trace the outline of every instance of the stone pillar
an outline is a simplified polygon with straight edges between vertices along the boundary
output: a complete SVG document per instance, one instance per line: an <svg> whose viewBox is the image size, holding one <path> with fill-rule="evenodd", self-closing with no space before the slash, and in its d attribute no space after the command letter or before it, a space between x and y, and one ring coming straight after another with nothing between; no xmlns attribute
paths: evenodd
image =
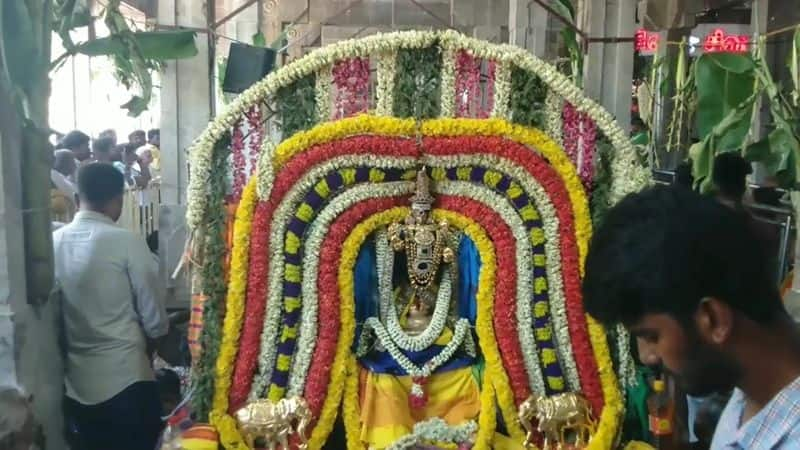
<svg viewBox="0 0 800 450"><path fill-rule="evenodd" d="M634 51L632 41L622 43L590 43L584 65L584 87L587 95L599 102L616 118L622 128L628 130L630 126L630 114ZM635 30L635 22L636 0L631 0L583 1L583 11L579 11L578 17L582 19L583 29L590 37L633 37Z"/></svg>
<svg viewBox="0 0 800 450"><path fill-rule="evenodd" d="M535 55L542 58L546 57L547 43L547 34L549 13L538 4L529 0L509 0L509 20L508 24L509 32L509 43L526 49L530 51Z"/></svg>
<svg viewBox="0 0 800 450"><path fill-rule="evenodd" d="M208 34L199 32L195 40L199 53L194 58L168 62L161 76L161 135L162 171L161 210L159 228L159 250L163 276L168 289L172 289L169 306L188 306L188 292L184 281L172 280L170 276L182 254L185 237L184 214L188 181L188 148L206 127L212 117L212 82L210 53L213 49ZM158 0L158 24L170 26L182 26L203 29L208 28L208 0Z"/></svg>
<svg viewBox="0 0 800 450"><path fill-rule="evenodd" d="M29 394L34 394L33 409L35 418L43 427L46 439L46 450L60 450L65 449L61 403L63 394L63 366L57 338L59 319L59 302L54 298L37 307L29 305L27 299L25 265L21 263L24 259L21 165L21 143L20 124L12 101L0 82L0 385L17 384Z"/></svg>

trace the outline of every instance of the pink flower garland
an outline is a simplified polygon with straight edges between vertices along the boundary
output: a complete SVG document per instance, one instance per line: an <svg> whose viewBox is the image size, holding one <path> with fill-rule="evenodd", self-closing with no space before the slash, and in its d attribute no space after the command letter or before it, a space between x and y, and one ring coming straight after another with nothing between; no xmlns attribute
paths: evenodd
<svg viewBox="0 0 800 450"><path fill-rule="evenodd" d="M252 176L255 171L259 157L261 145L264 135L264 124L262 124L262 117L260 105L255 105L248 111L247 111L245 116L248 122L249 132L249 170L248 175Z"/></svg>
<svg viewBox="0 0 800 450"><path fill-rule="evenodd" d="M494 105L494 90L496 75L496 69L497 63L491 59L487 65L487 80L486 82L487 98L486 104L482 107L478 115L479 118L487 118L489 117Z"/></svg>
<svg viewBox="0 0 800 450"><path fill-rule="evenodd" d="M591 191L594 172L594 155L596 147L596 123L585 113L579 112L571 103L565 102L562 115L563 121L563 127L562 131L564 150L572 161L586 190Z"/></svg>
<svg viewBox="0 0 800 450"><path fill-rule="evenodd" d="M336 88L334 119L338 119L355 115L362 112L366 112L368 108L368 86L370 77L369 60L364 58L355 58L345 59L336 63L332 70L333 83Z"/></svg>
<svg viewBox="0 0 800 450"><path fill-rule="evenodd" d="M247 179L246 172L246 159L244 154L245 146L244 135L242 129L244 121L240 121L233 127L231 144L232 162L232 173L233 177L232 188L229 199L231 203L238 203L241 197Z"/></svg>
<svg viewBox="0 0 800 450"><path fill-rule="evenodd" d="M457 117L471 117L471 112L478 113L480 102L480 76L481 62L464 50L458 51L456 62L456 93Z"/></svg>

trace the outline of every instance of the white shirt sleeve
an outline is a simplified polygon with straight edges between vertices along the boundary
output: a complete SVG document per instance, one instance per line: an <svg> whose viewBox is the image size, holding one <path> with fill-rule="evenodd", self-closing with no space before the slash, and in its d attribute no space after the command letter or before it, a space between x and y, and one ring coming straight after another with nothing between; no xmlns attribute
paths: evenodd
<svg viewBox="0 0 800 450"><path fill-rule="evenodd" d="M133 290L135 306L141 324L146 335L151 339L161 337L168 332L169 324L165 304L164 293L158 273L158 264L157 260L147 247L145 242L138 238L132 238L129 247L129 257L128 272Z"/></svg>

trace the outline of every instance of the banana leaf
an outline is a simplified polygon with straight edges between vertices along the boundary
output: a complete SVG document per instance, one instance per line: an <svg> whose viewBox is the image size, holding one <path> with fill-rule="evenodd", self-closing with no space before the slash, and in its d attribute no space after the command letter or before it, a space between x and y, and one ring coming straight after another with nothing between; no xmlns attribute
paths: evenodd
<svg viewBox="0 0 800 450"><path fill-rule="evenodd" d="M40 61L40 40L35 31L34 23L24 2L16 1L1 1L0 6L0 54L3 58L2 64L5 71L5 76L9 78L12 86L17 86L24 91L28 91L39 77L41 67L36 67L36 62Z"/></svg>
<svg viewBox="0 0 800 450"><path fill-rule="evenodd" d="M141 52L143 58L161 61L173 59L181 59L190 58L197 55L198 51L194 41L196 33L192 31L149 31L145 32L134 32L133 36ZM96 39L76 46L76 52L90 56L105 56L124 53L126 49L124 43L119 39L113 36Z"/></svg>
<svg viewBox="0 0 800 450"><path fill-rule="evenodd" d="M750 118L748 114L740 115L740 111L730 116L744 102L753 95L755 78L753 58L749 55L722 53L703 54L695 63L695 78L697 93L697 130L701 140L710 135L725 118L738 118L736 122L727 121L724 130L724 134L719 134L719 128L715 139L718 148L723 151L739 147L750 127Z"/></svg>
<svg viewBox="0 0 800 450"><path fill-rule="evenodd" d="M797 161L797 156L800 151L800 144L792 132L781 126L769 133L767 137L746 147L744 157L749 161L762 163L767 171L775 176L780 185L787 188L794 188L796 178L798 174Z"/></svg>
<svg viewBox="0 0 800 450"><path fill-rule="evenodd" d="M746 98L733 108L727 111L726 115L714 125L701 141L694 144L688 150L693 163L693 175L695 179L695 185L700 187L701 192L706 192L710 191L714 157L718 154L729 151L734 151L741 147L745 135L749 129L752 110L760 92L756 93L751 93L750 97ZM735 141L736 145L732 145Z"/></svg>

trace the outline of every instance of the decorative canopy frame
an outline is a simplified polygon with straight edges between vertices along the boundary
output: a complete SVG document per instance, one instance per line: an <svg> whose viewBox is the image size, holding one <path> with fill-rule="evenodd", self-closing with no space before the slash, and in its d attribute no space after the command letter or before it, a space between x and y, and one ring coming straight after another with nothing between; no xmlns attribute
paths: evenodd
<svg viewBox="0 0 800 450"><path fill-rule="evenodd" d="M200 353L195 366L196 410L218 428L225 448L246 449L231 414L250 399L304 397L313 415L310 448L321 448L327 439L341 405L349 448L360 448L357 363L352 347L356 329L353 270L359 250L370 234L406 216L417 170L424 166L435 183L435 217L445 219L475 242L481 261L475 325L480 350L486 361L476 446L490 449L495 429L497 403L511 437L521 442L526 438L517 418L517 409L528 397L581 391L600 422L588 448L611 449L619 431L623 405L617 373L624 374L629 366L626 336L620 335L615 368L604 329L582 311L580 284L593 220L600 220L606 207L649 184L649 171L612 117L553 67L517 47L492 44L452 32L409 32L377 35L327 46L273 72L237 98L200 136L192 149L187 223L203 259L196 288L204 297ZM248 180L230 143L241 139L241 122L264 105L278 109L281 140L262 139L255 175ZM226 180L230 163L234 166L235 219L225 217ZM226 250L224 236L225 222L232 223L232 245ZM368 89L369 66L376 66L375 89Z"/></svg>

